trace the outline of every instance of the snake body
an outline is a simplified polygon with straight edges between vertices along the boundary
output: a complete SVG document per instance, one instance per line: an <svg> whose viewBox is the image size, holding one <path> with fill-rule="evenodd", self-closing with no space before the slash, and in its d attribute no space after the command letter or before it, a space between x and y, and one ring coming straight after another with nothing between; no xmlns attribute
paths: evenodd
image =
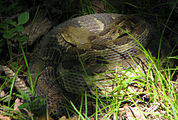
<svg viewBox="0 0 178 120"><path fill-rule="evenodd" d="M32 75L32 79L35 80L36 76L38 76L37 85L35 91L39 94L45 97L47 94L49 107L55 110L61 111L61 105L64 100L62 96L65 92L76 93L81 93L82 90L88 90L93 92L97 88L101 90L101 92L105 94L110 94L107 92L111 92L110 88L112 88L113 83L111 73L107 73L108 69L111 70L115 70L116 64L121 63L124 67L118 69L123 69L131 66L135 66L131 60L130 56L135 56L140 55L139 45L137 42L141 43L144 46L146 46L152 34L151 27L147 22L139 17L132 15L126 15L107 13L103 13L101 14L97 14L87 15L75 18L72 19L60 24L51 30L48 34L44 36L30 61L30 71ZM130 64L126 63L130 62ZM135 38L136 40L132 39Z"/></svg>

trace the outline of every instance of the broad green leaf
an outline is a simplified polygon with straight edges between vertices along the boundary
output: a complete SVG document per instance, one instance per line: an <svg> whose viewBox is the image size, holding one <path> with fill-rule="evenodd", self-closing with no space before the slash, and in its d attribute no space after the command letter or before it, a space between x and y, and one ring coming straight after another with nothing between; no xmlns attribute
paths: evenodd
<svg viewBox="0 0 178 120"><path fill-rule="evenodd" d="M21 24L25 24L29 19L29 12L26 12L22 13L22 14L18 16L18 24L20 25Z"/></svg>

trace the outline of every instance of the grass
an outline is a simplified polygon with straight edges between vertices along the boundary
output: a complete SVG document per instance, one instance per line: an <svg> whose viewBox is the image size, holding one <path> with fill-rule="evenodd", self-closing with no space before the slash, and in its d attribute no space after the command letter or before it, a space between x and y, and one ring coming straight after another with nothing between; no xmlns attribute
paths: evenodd
<svg viewBox="0 0 178 120"><path fill-rule="evenodd" d="M126 82L125 88L123 84L119 84L119 87L115 87L117 88L122 87L119 89L113 91L117 91L117 94L110 95L113 97L107 97L103 100L102 98L98 97L98 94L97 89L95 95L96 113L94 113L96 120L98 115L100 115L105 119L113 119L120 115L124 116L121 110L123 110L121 108L125 109L128 107L134 106L132 112L135 113L136 118L139 119L139 116L136 115L140 114L143 118L144 114L148 119L157 119L155 118L164 119L168 119L173 120L177 118L177 101L176 103L177 98L177 94L174 87L175 83L175 82L171 80L174 78L172 78L175 74L177 68L171 69L173 70L162 68L161 68L155 63L155 59L151 59L148 66L149 66L148 70L146 75L143 76L141 72L139 75L141 79L139 80L141 81L135 81L139 90L144 87L146 89L142 91L131 91L132 88L129 88L130 84L130 83ZM87 118L85 113L83 113L79 112L75 107L76 113L77 113L79 118L85 119L89 119ZM130 77L126 80L129 81L130 79L133 83L135 78ZM125 81L125 79L120 80L120 78L116 78L117 80L115 81ZM143 95L148 97L144 97L150 100L146 101L144 100ZM148 54L147 54L149 58L153 58ZM144 76L145 80L141 80ZM137 112L134 108L137 108L138 110ZM155 110L150 108L155 107ZM139 79L139 77L136 78Z"/></svg>
<svg viewBox="0 0 178 120"><path fill-rule="evenodd" d="M120 70L116 72L110 71L114 78L116 87L110 92L110 96L102 95L105 97L101 97L101 92L96 89L95 94L92 96L85 94L84 92L81 98L81 104L79 110L72 101L71 104L74 112L78 117L78 119L82 119L84 120L93 118L98 119L118 119L119 115L119 119L129 117L134 117L142 119L161 119L176 120L178 117L178 105L177 99L178 95L175 86L177 85L176 76L178 67L170 62L177 60L177 56L175 55L177 42L173 41L173 43L176 43L175 46L171 44L172 40L167 40L171 45L173 49L168 51L171 53L167 55L162 55L164 45L162 44L167 37L165 36L173 34L173 32L169 33L168 31L172 26L168 23L174 22L172 18L175 7L175 2L168 2L162 3L159 0L152 6L151 1L147 0L131 2L119 2L113 0L113 4L109 1L103 0L104 5L105 3L106 9L102 12L110 12L126 14L127 13L132 13L137 14L146 18L153 18L153 22L161 33L160 41L158 51L158 56L154 57L152 55L149 51L144 48L142 48L145 55L148 61L147 63L148 69L145 75L140 70L136 71L132 69ZM0 115L2 111L2 114L10 117L16 119L25 119L29 116L18 111L13 109L15 103L13 97L20 96L23 98L28 95L19 94L13 89L15 77L13 79L10 83L4 76L0 76L6 82L1 82L0 91L6 91L6 94L0 100ZM68 5L65 9L63 8L65 19L74 16L89 14L95 13L96 11L90 0L80 0L77 10L75 12L70 9L66 9L75 5L73 0L69 0L64 4ZM21 44L18 54L23 54L18 56L24 57L25 65L27 68L28 74L30 75L28 64L28 62L26 58L24 49ZM95 113L89 116L88 115L90 107L89 108L90 99L94 99L91 101L96 105L95 109ZM34 84L31 79L30 89L34 94ZM14 69L17 76L19 72L23 73L25 71L19 71L20 69L22 67L18 67L19 69ZM13 61L12 49L8 49L11 57L11 61ZM136 76L127 76L128 72L136 74ZM173 6L168 13L166 8ZM117 72L118 72L122 72L122 76L118 76ZM24 107L28 107L31 103L27 99L27 104L30 104ZM3 86L9 86L13 86L8 89ZM8 103L4 102L8 98ZM35 119L32 115L30 119ZM14 63L10 65L10 66L14 66ZM67 116L72 119L72 116ZM157 10L155 13L155 9Z"/></svg>

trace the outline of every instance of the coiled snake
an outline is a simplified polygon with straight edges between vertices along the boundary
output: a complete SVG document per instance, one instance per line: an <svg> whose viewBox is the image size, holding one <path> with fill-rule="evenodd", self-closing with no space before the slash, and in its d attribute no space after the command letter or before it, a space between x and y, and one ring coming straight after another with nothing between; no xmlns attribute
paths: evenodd
<svg viewBox="0 0 178 120"><path fill-rule="evenodd" d="M117 64L121 64L123 67L117 69L123 69L129 67L135 67L135 64L131 60L130 56L140 55L139 45L137 42L141 43L144 46L146 46L152 34L151 26L144 20L137 16L131 15L110 14L104 13L102 14L95 14L78 17L67 21L59 25L51 30L48 34L44 36L30 61L30 71L32 75L32 78L34 81L37 75L38 79L36 89L36 93L37 93L45 97L47 95L49 107L54 110L62 111L61 105L64 100L62 96L65 92L74 93L81 93L82 90L88 90L94 93L95 89L99 89L101 94L109 95L114 88L114 81L112 74L107 72L108 70L113 71L115 70ZM135 38L136 40L132 39Z"/></svg>

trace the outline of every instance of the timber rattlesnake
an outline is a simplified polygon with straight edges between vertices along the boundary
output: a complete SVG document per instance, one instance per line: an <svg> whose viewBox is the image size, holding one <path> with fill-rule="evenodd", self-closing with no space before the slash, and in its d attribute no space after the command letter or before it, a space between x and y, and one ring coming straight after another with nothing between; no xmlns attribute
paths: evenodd
<svg viewBox="0 0 178 120"><path fill-rule="evenodd" d="M114 70L117 63L122 63L123 67L118 69L122 69L135 66L129 56L139 55L140 51L139 48L139 44L132 37L136 39L144 46L146 46L152 34L151 26L144 20L139 17L131 15L110 14L105 13L101 14L95 14L78 17L67 21L61 24L54 28L46 35L44 37L40 43L38 49L34 50L34 55L30 62L30 71L34 80L36 76L38 71L40 70L37 83L36 89L36 93L39 93L44 96L47 95L48 99L49 106L55 106L58 110L62 107L59 105L56 107L56 102L61 104L63 100L62 95L65 91L73 93L79 93L83 90L88 89L93 92L96 88L100 90L102 94L110 95L109 93L113 87L113 83L111 79L111 74L105 72L109 69ZM102 75L96 75L96 73L100 73Z"/></svg>
<svg viewBox="0 0 178 120"><path fill-rule="evenodd" d="M101 14L95 14L78 17L67 21L57 26L51 30L48 34L44 36L34 53L30 60L30 71L33 82L37 77L37 82L35 90L38 95L42 95L45 99L46 95L48 99L48 104L51 111L61 113L63 110L62 105L64 100L63 96L66 92L70 93L79 94L82 90L87 90L94 93L95 89L99 90L100 95L110 95L113 89L117 86L112 75L108 70L115 71L117 65L120 64L123 66L116 69L125 69L129 67L137 68L137 66L132 60L129 56L132 56L136 63L140 64L140 59L145 59L144 55L141 54L139 42L145 47L152 36L152 29L151 25L144 20L137 16L131 15L126 15L107 13L103 13ZM134 56L140 56L138 58ZM132 39L135 38L136 40Z"/></svg>

